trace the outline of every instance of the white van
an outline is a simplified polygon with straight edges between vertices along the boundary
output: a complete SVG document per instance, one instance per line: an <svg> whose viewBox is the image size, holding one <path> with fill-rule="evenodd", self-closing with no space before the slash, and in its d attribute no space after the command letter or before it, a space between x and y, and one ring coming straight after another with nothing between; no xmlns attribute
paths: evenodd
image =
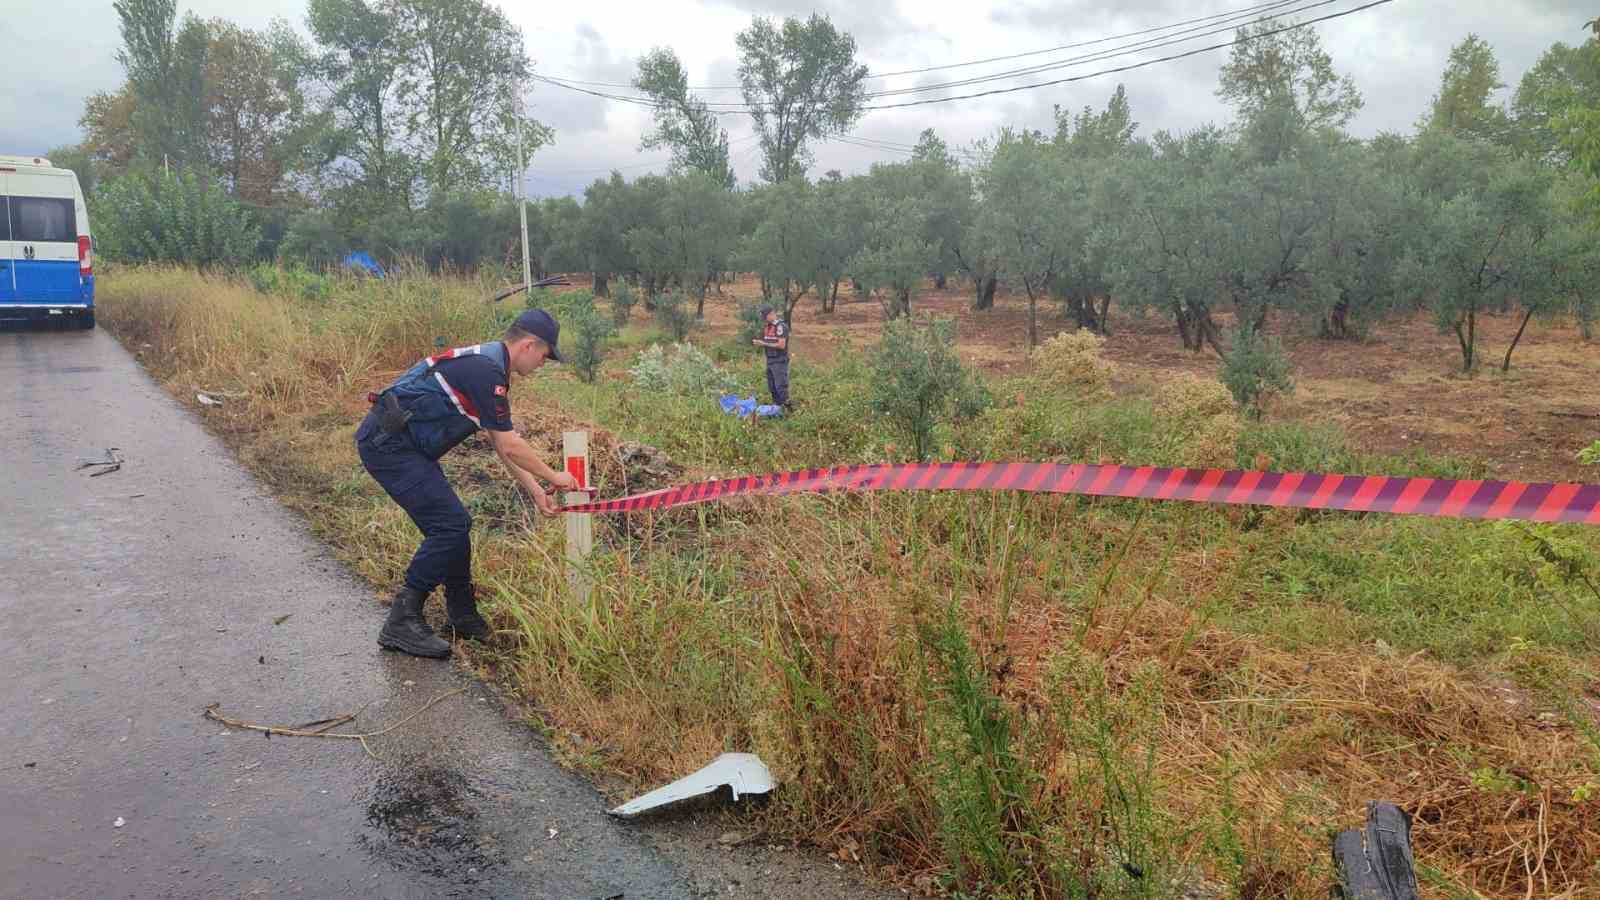
<svg viewBox="0 0 1600 900"><path fill-rule="evenodd" d="M43 320L69 322L85 329L94 327L94 282L89 219L81 187L73 170L56 168L44 157L0 156L0 323Z"/></svg>

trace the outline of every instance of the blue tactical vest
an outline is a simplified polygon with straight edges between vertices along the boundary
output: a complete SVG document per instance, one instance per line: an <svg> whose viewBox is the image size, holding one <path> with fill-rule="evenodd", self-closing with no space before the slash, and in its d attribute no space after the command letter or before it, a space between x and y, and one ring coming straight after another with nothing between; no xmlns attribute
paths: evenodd
<svg viewBox="0 0 1600 900"><path fill-rule="evenodd" d="M479 420L467 399L456 391L436 368L441 361L469 355L484 355L505 375L509 365L505 345L497 341L447 351L424 359L402 374L384 393L393 392L400 405L409 415L407 430L417 449L426 457L436 460L480 428Z"/></svg>

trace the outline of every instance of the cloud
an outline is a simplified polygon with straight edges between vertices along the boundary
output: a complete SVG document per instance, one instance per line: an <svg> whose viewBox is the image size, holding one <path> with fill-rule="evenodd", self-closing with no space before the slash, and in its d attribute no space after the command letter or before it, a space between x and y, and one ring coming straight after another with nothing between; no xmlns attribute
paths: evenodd
<svg viewBox="0 0 1600 900"><path fill-rule="evenodd" d="M903 14L894 0L823 0L811 3L790 2L786 0L713 0L721 5L751 17L760 16L779 18L791 17L804 19L815 13L826 16L835 26L855 37L859 52L870 48L875 52L912 42L921 43L929 39L942 40L943 36L913 21Z"/></svg>
<svg viewBox="0 0 1600 900"><path fill-rule="evenodd" d="M1022 0L991 6L948 0L819 0L811 5L789 0L720 0L677 8L634 0L587 0L581 5L528 6L504 3L507 14L523 31L538 72L551 76L624 84L632 79L637 57L657 45L676 49L695 85L736 85L735 36L755 15L803 17L819 11L856 38L859 56L877 73L940 66L1101 38L1239 9L1244 0L1155 0L1118 4L1097 0ZM1367 103L1350 127L1359 135L1410 128L1430 103L1451 46L1474 31L1496 48L1508 99L1522 75L1556 40L1575 45L1587 38L1580 25L1597 14L1593 0L1459 0L1450 4L1393 3L1316 26L1339 71L1353 76ZM0 19L0 46L8 47L8 72L22 72L0 96L0 152L36 152L79 140L78 118L89 93L116 88L123 76L114 56L121 36L103 0L55 0L46 6L24 6ZM1118 81L1125 83L1141 134L1228 122L1232 111L1213 95L1225 49L1124 73L986 98L868 113L856 133L907 146L930 125L957 148L1007 125L1053 130L1052 106L1101 108ZM575 192L614 165L630 176L662 168L662 151L638 151L639 137L650 128L649 110L536 83L531 94L533 115L557 129L557 143L535 156L533 191L547 193ZM243 8L234 0L182 0L182 10L207 18L220 15L257 29L278 16L302 27L307 0L256 0ZM984 65L870 80L869 89L921 87L1114 47L1124 41ZM817 146L814 174L834 167L850 172L905 155L835 143ZM737 172L750 180L760 166L748 119L725 116ZM992 84L945 89L897 99L917 99L1056 78L1156 55L1150 52ZM738 101L738 91L703 92L707 101ZM1322 10L1351 9L1361 0L1342 0ZM62 65L61 47L73 47L71 65ZM596 89L631 95L629 87Z"/></svg>

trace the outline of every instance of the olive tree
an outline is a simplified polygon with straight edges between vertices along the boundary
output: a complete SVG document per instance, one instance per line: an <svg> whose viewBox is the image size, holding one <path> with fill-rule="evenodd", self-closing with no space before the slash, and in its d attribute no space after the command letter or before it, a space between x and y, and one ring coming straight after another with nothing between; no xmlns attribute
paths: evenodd
<svg viewBox="0 0 1600 900"><path fill-rule="evenodd" d="M800 301L816 282L819 232L814 217L813 187L802 178L794 178L753 192L748 199L753 211L753 227L740 244L738 257L745 269L755 272L760 277L765 299L784 308L784 318L792 322L795 310Z"/></svg>
<svg viewBox="0 0 1600 900"><path fill-rule="evenodd" d="M656 284L674 276L696 300L696 316L703 319L706 290L731 259L736 237L737 220L734 196L710 176L700 171L690 171L660 182L663 189L654 220L627 230L626 244L643 272L653 273L649 280Z"/></svg>
<svg viewBox="0 0 1600 900"><path fill-rule="evenodd" d="M1403 277L1410 288L1426 296L1439 327L1456 335L1464 371L1473 371L1477 362L1479 316L1486 312L1508 309L1516 300L1529 316L1556 293L1549 271L1549 251L1551 174L1531 162L1503 158L1482 187L1463 191L1441 203L1404 263Z"/></svg>
<svg viewBox="0 0 1600 900"><path fill-rule="evenodd" d="M1213 311L1223 289L1225 247L1219 225L1218 201L1223 182L1232 175L1228 149L1217 129L1204 129L1178 137L1160 133L1155 136L1155 156L1143 159L1126 159L1118 165L1116 182L1107 184L1108 200L1127 209L1126 224L1114 235L1102 229L1090 238L1095 246L1106 248L1109 282L1121 302L1137 310L1157 311L1171 316L1185 348L1197 352L1209 345L1220 355L1225 355Z"/></svg>
<svg viewBox="0 0 1600 900"><path fill-rule="evenodd" d="M928 213L926 205L917 199L907 198L897 199L881 195L873 197L864 247L850 262L850 271L870 288L881 292L880 300L887 320L910 315L912 294L938 258L938 248L923 236Z"/></svg>
<svg viewBox="0 0 1600 900"><path fill-rule="evenodd" d="M1028 301L1028 350L1038 345L1037 307L1039 299L1047 296L1051 282L1068 259L1070 235L1066 223L1078 210L1069 209L1062 168L1057 153L1035 134L1019 134L1009 131L1004 132L987 167L979 173L982 199L977 218L979 234L984 236L986 249L1004 276L1023 287Z"/></svg>

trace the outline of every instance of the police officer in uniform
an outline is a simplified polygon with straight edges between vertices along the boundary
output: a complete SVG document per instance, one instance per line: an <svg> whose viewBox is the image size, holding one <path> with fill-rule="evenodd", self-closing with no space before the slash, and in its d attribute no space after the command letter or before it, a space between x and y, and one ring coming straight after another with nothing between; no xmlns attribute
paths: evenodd
<svg viewBox="0 0 1600 900"><path fill-rule="evenodd" d="M554 514L558 506L536 478L568 490L578 487L572 475L556 471L544 463L512 427L508 396L510 375L527 376L548 361L561 362L557 349L559 325L546 311L532 308L519 316L500 340L452 350L421 360L380 393L368 396L374 405L355 433L358 452L366 470L410 517L423 536L377 641L383 647L422 657L443 658L450 654L450 645L431 630L422 615L423 604L435 586L444 585L449 624L458 636L479 640L489 637L489 627L477 611L471 573L470 516L444 475L437 460L471 434L485 429L496 453L543 513Z"/></svg>
<svg viewBox="0 0 1600 900"><path fill-rule="evenodd" d="M762 337L752 341L753 345L765 348L767 381L773 403L788 412L792 409L789 398L789 352L788 347L789 327L772 306L762 306L759 312L765 323Z"/></svg>

